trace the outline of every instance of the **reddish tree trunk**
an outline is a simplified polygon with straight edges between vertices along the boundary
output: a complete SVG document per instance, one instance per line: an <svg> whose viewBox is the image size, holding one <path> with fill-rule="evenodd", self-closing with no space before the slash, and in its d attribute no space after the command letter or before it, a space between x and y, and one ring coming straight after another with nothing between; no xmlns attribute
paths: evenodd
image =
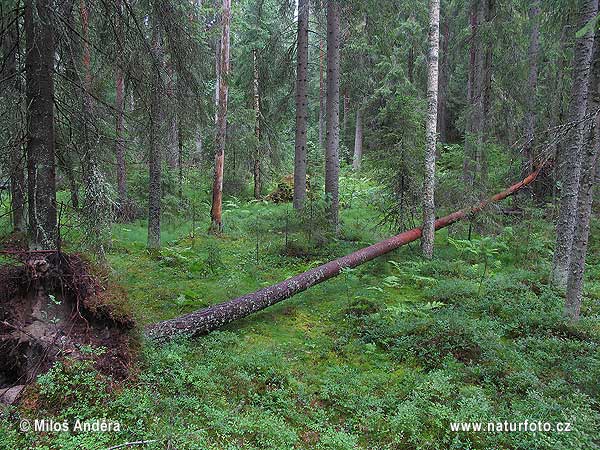
<svg viewBox="0 0 600 450"><path fill-rule="evenodd" d="M222 216L222 200L223 178L224 155L226 142L227 120L228 82L230 63L229 52L230 36L230 26L231 0L223 0L222 13L222 33L220 45L218 87L217 130L215 148L214 177L212 193L211 220L211 232L215 233L219 233L223 231Z"/></svg>
<svg viewBox="0 0 600 450"><path fill-rule="evenodd" d="M204 334L286 299L313 286L340 274L344 268L352 268L386 254L404 245L420 238L422 232L421 228L415 228L317 267L276 284L220 304L216 305L172 319L149 325L145 328L145 336L158 341L164 341L180 335L192 336ZM480 211L488 205L501 200L513 194L523 187L533 182L541 168L520 182L484 201L471 208L460 210L435 221L435 229L439 230Z"/></svg>

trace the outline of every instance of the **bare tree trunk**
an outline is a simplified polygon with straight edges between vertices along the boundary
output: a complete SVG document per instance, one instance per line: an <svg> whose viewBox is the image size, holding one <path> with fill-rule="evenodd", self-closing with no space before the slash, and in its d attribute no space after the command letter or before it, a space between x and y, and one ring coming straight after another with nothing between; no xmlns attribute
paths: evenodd
<svg viewBox="0 0 600 450"><path fill-rule="evenodd" d="M161 244L161 205L162 189L161 184L164 136L165 125L164 120L164 111L162 99L165 93L163 80L164 58L159 19L159 11L156 5L153 12L152 35L152 56L154 73L152 75L150 98L150 125L149 174L148 213L148 248L157 249Z"/></svg>
<svg viewBox="0 0 600 450"><path fill-rule="evenodd" d="M319 61L319 147L324 149L325 133L326 135L325 126L326 119L325 104L325 88L324 65L325 54L324 49L324 43L322 37L319 40L319 54L320 52Z"/></svg>
<svg viewBox="0 0 600 450"><path fill-rule="evenodd" d="M259 81L259 74L257 58L257 50L253 48L253 72L254 76L253 83L254 110L255 114L255 133L256 145L254 159L254 166L253 170L254 180L254 195L255 199L261 199L261 185L260 162L261 156L260 152L261 138L261 132L260 119L261 115L260 108Z"/></svg>
<svg viewBox="0 0 600 450"><path fill-rule="evenodd" d="M18 14L5 15L6 21L3 25L5 32L5 37L2 41L2 46L4 62L3 78L6 80L0 88L6 108L5 113L9 122L7 126L8 130L9 166L11 205L13 232L25 232L26 226L24 213L25 191L24 162L24 155L21 143L20 128L19 124L22 100L22 89L17 67L17 56L19 52L19 19Z"/></svg>
<svg viewBox="0 0 600 450"><path fill-rule="evenodd" d="M222 216L222 200L223 178L224 155L226 143L227 119L228 85L228 81L230 65L229 49L230 39L231 0L223 0L222 7L222 33L220 47L219 69L218 84L219 90L217 116L217 130L215 148L214 179L212 193L211 220L211 232L216 233L221 233L223 229Z"/></svg>
<svg viewBox="0 0 600 450"><path fill-rule="evenodd" d="M356 110L356 116L354 148L353 161L353 171L360 171L361 167L362 156L363 136L363 132L362 115L361 110L359 105Z"/></svg>
<svg viewBox="0 0 600 450"><path fill-rule="evenodd" d="M57 244L57 219L56 196L54 121L54 88L52 75L54 64L54 33L50 0L25 0L26 63L27 133L28 193L29 233L31 249L54 249Z"/></svg>
<svg viewBox="0 0 600 450"><path fill-rule="evenodd" d="M440 0L430 0L429 5L429 47L428 70L428 87L427 91L428 103L426 131L425 170L423 201L423 233L421 243L423 256L428 259L433 258L435 225L435 204L434 200L435 180L436 142L438 78L439 31Z"/></svg>
<svg viewBox="0 0 600 450"><path fill-rule="evenodd" d="M580 123L585 114L588 95L588 85L594 37L593 31L589 31L576 41L573 65L573 81L569 114L569 121L578 125L574 127L567 140L568 144L557 156L559 175L561 183L560 208L556 229L556 240L551 277L551 281L557 288L565 289L567 282L569 265L576 219L577 202L580 180L583 133L584 125ZM578 29L582 27L595 17L598 11L598 0L583 0L581 4L581 15Z"/></svg>
<svg viewBox="0 0 600 450"><path fill-rule="evenodd" d="M524 150L525 162L524 172L527 173L531 171L533 167L533 151L535 135L536 117L536 102L537 90L538 68L538 60L540 44L539 43L539 26L540 0L532 0L529 13L531 24L531 28L530 43L528 53L529 69L527 99L527 108L524 125L526 142Z"/></svg>
<svg viewBox="0 0 600 450"><path fill-rule="evenodd" d="M297 69L296 90L296 124L295 147L294 170L294 189L293 202L294 208L298 210L302 208L305 200L306 192L307 152L307 140L308 104L308 31L309 9L309 0L299 0L298 5Z"/></svg>
<svg viewBox="0 0 600 450"><path fill-rule="evenodd" d="M125 153L125 139L124 135L125 131L124 98L124 76L122 67L123 61L121 50L124 44L123 37L123 25L121 17L122 12L122 0L116 0L117 18L118 23L114 26L117 31L118 51L117 64L115 73L116 89L115 103L116 115L116 132L115 147L116 163L117 179L118 201L121 208L125 207L127 200L126 168Z"/></svg>
<svg viewBox="0 0 600 450"><path fill-rule="evenodd" d="M350 110L350 97L348 93L348 89L346 87L343 91L343 124L342 128L343 136L343 141L345 145L348 141L348 129Z"/></svg>
<svg viewBox="0 0 600 450"><path fill-rule="evenodd" d="M565 307L565 314L573 320L579 319L582 300L585 264L590 228L591 211L593 200L593 190L598 167L600 140L600 115L597 115L591 127L586 127L584 142L583 141L584 151L582 162L577 204L576 218L568 276ZM600 101L597 97L600 93L600 36L595 36L593 55L592 57L587 112L591 114L595 113L600 106Z"/></svg>
<svg viewBox="0 0 600 450"><path fill-rule="evenodd" d="M332 228L337 233L339 229L339 140L340 131L339 122L339 92L340 72L339 37L340 5L339 0L329 0L327 4L327 103L326 107L327 115L327 139L325 167L325 192L328 204L328 218Z"/></svg>
<svg viewBox="0 0 600 450"><path fill-rule="evenodd" d="M353 268L386 254L421 237L421 228L414 228L380 242L319 266L271 286L266 287L255 292L197 311L185 315L146 326L144 333L148 338L158 341L165 341L178 336L194 336L208 333L227 324L273 305L294 295L340 274L344 268ZM435 229L439 230L483 210L487 205L503 200L534 181L538 173L537 171L520 182L484 201L471 208L460 210L439 219L435 223Z"/></svg>

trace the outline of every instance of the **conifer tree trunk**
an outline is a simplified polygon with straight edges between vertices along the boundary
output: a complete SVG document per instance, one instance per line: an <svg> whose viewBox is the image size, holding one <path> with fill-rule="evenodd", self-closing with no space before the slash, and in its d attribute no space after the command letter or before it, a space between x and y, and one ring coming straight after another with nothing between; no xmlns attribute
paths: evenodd
<svg viewBox="0 0 600 450"><path fill-rule="evenodd" d="M148 217L148 248L157 249L161 244L161 204L162 190L161 186L164 134L164 112L162 99L165 93L163 80L164 58L160 28L158 7L155 6L153 12L152 47L153 73L151 77L150 108L150 125L149 172Z"/></svg>
<svg viewBox="0 0 600 450"><path fill-rule="evenodd" d="M326 106L327 118L327 139L325 165L325 192L328 204L327 213L331 228L337 233L339 229L339 140L340 133L339 116L340 57L339 52L339 41L340 4L339 0L328 0L327 5L327 102Z"/></svg>
<svg viewBox="0 0 600 450"><path fill-rule="evenodd" d="M166 97L168 100L168 117L167 146L166 159L168 167L171 171L177 169L179 160L179 132L177 112L177 103L175 74L172 66L169 62L167 66L167 82Z"/></svg>
<svg viewBox="0 0 600 450"><path fill-rule="evenodd" d="M116 162L117 182L118 200L122 208L126 204L127 200L126 170L125 151L125 141L124 88L124 76L122 66L124 62L121 54L124 43L123 34L123 25L121 15L123 13L122 4L122 0L116 0L117 18L117 23L115 27L117 34L117 50L118 54L115 75L116 92L115 98L116 120L116 129L115 150Z"/></svg>
<svg viewBox="0 0 600 450"><path fill-rule="evenodd" d="M211 226L210 231L214 233L221 233L223 229L222 216L222 200L223 178L224 155L226 143L227 121L228 83L230 64L229 46L230 38L231 0L223 0L221 17L222 29L219 56L218 87L217 129L215 147L214 176L212 194L211 219Z"/></svg>
<svg viewBox="0 0 600 450"><path fill-rule="evenodd" d="M566 145L557 156L558 171L561 184L559 216L556 227L556 240L551 277L552 284L561 289L565 289L567 282L569 265L575 228L578 196L580 181L583 135L584 126L581 121L585 114L587 104L590 67L594 37L594 33L592 29L576 41L573 65L573 80L569 112L569 122L579 124L573 128L568 137ZM580 14L579 29L595 17L598 11L598 0L582 0Z"/></svg>
<svg viewBox="0 0 600 450"><path fill-rule="evenodd" d="M524 125L526 142L524 150L525 162L525 168L524 172L527 173L533 169L533 151L535 135L536 117L536 107L537 85L538 74L539 38L539 26L540 0L532 0L529 13L531 24L531 28L530 43L528 53L529 69L527 99L527 108Z"/></svg>
<svg viewBox="0 0 600 450"><path fill-rule="evenodd" d="M574 320L579 318L582 300L585 264L590 228L591 211L593 200L593 190L596 176L598 172L600 147L600 115L597 115L591 127L586 127L584 139L581 172L578 192L577 207L573 240L569 266L566 295L565 310L566 315ZM589 114L596 112L600 106L600 101L598 97L600 93L600 36L597 35L594 41L594 46L591 69L587 110Z"/></svg>
<svg viewBox="0 0 600 450"><path fill-rule="evenodd" d="M353 163L352 163L354 171L360 171L361 167L362 156L363 136L363 130L362 115L360 107L357 107L356 111L355 130L354 150L353 159Z"/></svg>
<svg viewBox="0 0 600 450"><path fill-rule="evenodd" d="M428 103L426 129L425 172L423 198L423 233L421 243L422 251L425 258L431 259L433 255L435 224L435 205L434 201L435 181L436 141L438 80L439 31L440 0L430 0L429 5L429 47L428 70L428 86L427 91Z"/></svg>
<svg viewBox="0 0 600 450"><path fill-rule="evenodd" d="M325 88L324 65L325 54L324 49L324 42L321 37L319 40L319 108L319 147L324 149L325 133L326 135L325 126L326 119L325 104Z"/></svg>
<svg viewBox="0 0 600 450"><path fill-rule="evenodd" d="M295 147L294 170L294 187L293 202L294 208L298 210L302 208L306 194L307 150L307 140L308 104L308 31L309 9L309 0L299 0L298 5L298 22L297 55L296 94L296 124Z"/></svg>
<svg viewBox="0 0 600 450"><path fill-rule="evenodd" d="M256 145L254 159L253 175L254 177L254 195L255 199L261 199L261 190L260 161L261 155L260 153L261 137L260 114L261 116L260 107L259 80L259 74L257 58L257 50L253 48L253 93L254 101L255 123L255 133Z"/></svg>
<svg viewBox="0 0 600 450"><path fill-rule="evenodd" d="M4 16L3 27L6 33L2 42L2 52L4 59L4 67L2 71L5 82L0 85L0 93L6 109L4 113L9 123L8 128L9 135L7 145L9 153L9 168L11 203L11 211L13 231L22 232L26 229L24 210L25 192L24 159L19 133L19 124L22 99L21 94L22 89L17 66L17 55L19 51L19 19L17 14Z"/></svg>
<svg viewBox="0 0 600 450"><path fill-rule="evenodd" d="M54 88L52 75L54 64L54 32L50 0L26 0L24 13L26 40L26 59L25 63L26 77L27 123L28 202L29 230L30 248L35 249L56 249L57 239L57 219L55 165L54 106Z"/></svg>
<svg viewBox="0 0 600 450"><path fill-rule="evenodd" d="M449 77L449 59L450 23L451 18L449 15L443 22L441 40L439 70L438 93L438 103L437 126L439 141L443 143L447 143L447 130L448 126L447 121L447 96Z"/></svg>

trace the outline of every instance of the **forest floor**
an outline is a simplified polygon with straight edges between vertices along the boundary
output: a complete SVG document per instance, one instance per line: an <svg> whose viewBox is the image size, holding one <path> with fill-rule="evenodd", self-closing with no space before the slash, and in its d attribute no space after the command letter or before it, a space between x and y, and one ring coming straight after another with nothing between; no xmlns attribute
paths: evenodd
<svg viewBox="0 0 600 450"><path fill-rule="evenodd" d="M5 407L0 417L0 448L97 449L132 441L151 440L144 448L211 449L266 449L441 448L591 449L600 447L600 224L594 222L582 319L576 326L562 319L563 298L547 286L553 229L545 220L520 220L467 242L464 223L438 233L435 259L426 262L420 257L418 244L403 248L206 336L157 346L143 341L128 379L119 383L94 370L89 362L78 360L61 361L29 388L20 406ZM329 240L313 231L304 233L293 223L291 205L229 200L225 205L225 234L218 238L207 235L207 221L173 220L164 224L162 250L147 252L145 222L114 225L112 245L107 254L112 280L127 292L127 306L139 326L189 312L263 287L392 234L376 224L371 183L363 179L355 197L343 211L342 239ZM104 418L120 424L120 432L20 432L17 425L22 418L50 418L58 422ZM524 422L570 423L571 432L453 432L450 422Z"/></svg>

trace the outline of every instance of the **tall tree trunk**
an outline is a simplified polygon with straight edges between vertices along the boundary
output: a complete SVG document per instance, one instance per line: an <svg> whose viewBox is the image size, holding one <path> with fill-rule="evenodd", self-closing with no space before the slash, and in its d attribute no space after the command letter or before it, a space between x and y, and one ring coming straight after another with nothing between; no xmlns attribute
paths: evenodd
<svg viewBox="0 0 600 450"><path fill-rule="evenodd" d="M438 68L440 0L430 0L429 5L429 47L428 70L428 87L427 92L428 102L426 130L425 171L423 198L423 233L421 243L423 256L428 259L433 257L435 225L435 204L434 200L435 182L436 140L438 85Z"/></svg>
<svg viewBox="0 0 600 450"><path fill-rule="evenodd" d="M319 40L319 147L324 149L325 133L326 135L325 126L326 119L325 102L325 88L324 65L325 54L324 47L324 42L321 37Z"/></svg>
<svg viewBox="0 0 600 450"><path fill-rule="evenodd" d="M584 148L577 202L576 221L574 232L568 275L565 308L566 315L575 321L579 318L582 300L585 264L590 228L591 211L593 200L593 190L599 165L598 161L600 150L600 115L596 115L594 122L585 132L585 136L583 144ZM594 114L600 107L600 101L598 97L600 93L600 36L596 35L594 42L594 47L591 67L587 113Z"/></svg>
<svg viewBox="0 0 600 450"><path fill-rule="evenodd" d="M337 234L339 230L339 140L340 133L339 120L339 97L340 75L339 31L340 15L340 0L329 0L327 4L327 102L326 106L327 118L327 140L325 164L325 192L328 204L328 218L332 228Z"/></svg>
<svg viewBox="0 0 600 450"><path fill-rule="evenodd" d="M350 97L348 93L348 89L346 87L343 91L343 123L342 127L343 137L343 142L346 144L348 141L348 129L350 110Z"/></svg>
<svg viewBox="0 0 600 450"><path fill-rule="evenodd" d="M218 84L219 90L217 116L217 129L215 147L214 177L212 193L211 220L211 232L216 233L221 233L223 229L222 216L222 200L223 178L224 155L226 143L227 119L228 85L229 78L230 60L229 54L230 38L231 0L223 0L222 7L222 32L220 46L219 71Z"/></svg>
<svg viewBox="0 0 600 450"><path fill-rule="evenodd" d="M30 248L35 249L54 249L57 244L57 219L56 196L54 121L54 110L53 106L54 90L52 74L54 65L54 33L50 0L25 0L26 60L25 64L26 76L27 119L28 204Z"/></svg>
<svg viewBox="0 0 600 450"><path fill-rule="evenodd" d="M294 170L294 189L293 202L294 208L298 210L302 208L305 200L306 192L307 152L307 138L308 106L308 31L309 9L309 0L299 0L298 7L297 65L296 82L296 124L295 147Z"/></svg>
<svg viewBox="0 0 600 450"><path fill-rule="evenodd" d="M260 155L261 136L260 115L261 117L260 106L259 83L259 72L257 58L257 50L253 48L253 93L254 101L255 123L255 133L256 145L255 149L253 173L254 177L254 195L255 199L261 199L261 186L260 165L261 153Z"/></svg>
<svg viewBox="0 0 600 450"><path fill-rule="evenodd" d="M152 43L151 54L153 62L153 73L151 79L150 106L150 125L149 174L148 210L148 248L157 249L161 244L161 204L162 190L161 186L163 151L165 123L164 110L162 99L165 93L165 87L163 81L164 57L159 19L160 11L156 5L153 12L152 29Z"/></svg>
<svg viewBox="0 0 600 450"><path fill-rule="evenodd" d="M168 132L166 159L169 169L174 170L178 167L179 154L179 132L177 112L177 103L175 74L171 64L167 64L167 94L166 96L168 100Z"/></svg>
<svg viewBox="0 0 600 450"><path fill-rule="evenodd" d="M584 126L581 122L586 112L590 66L594 37L594 33L592 29L576 41L573 65L573 80L571 98L569 110L569 122L580 125L574 126L567 139L568 143L557 156L558 167L561 186L559 215L556 227L556 240L551 277L552 284L561 289L566 287L568 276L568 271L576 220L577 202L580 180L582 147ZM579 29L595 17L598 11L598 0L582 0Z"/></svg>
<svg viewBox="0 0 600 450"><path fill-rule="evenodd" d="M356 110L355 131L354 150L353 159L353 163L352 163L354 171L360 171L361 167L362 156L363 136L363 130L362 115L361 110L359 105Z"/></svg>
<svg viewBox="0 0 600 450"><path fill-rule="evenodd" d="M8 128L9 173L10 181L11 207L13 230L17 232L22 232L26 229L24 210L25 193L24 156L21 141L19 121L22 101L21 95L22 89L17 67L17 56L19 52L19 14L9 14L5 16L6 22L4 23L5 37L2 41L2 48L4 63L3 77L5 81L0 92L3 98L3 103L6 107L5 114L9 121Z"/></svg>
<svg viewBox="0 0 600 450"><path fill-rule="evenodd" d="M532 0L529 13L531 24L531 28L530 43L528 52L529 70L527 96L526 102L527 108L524 125L526 142L524 150L525 162L524 172L527 173L532 170L534 157L533 152L535 136L536 114L537 81L538 77L538 60L540 44L539 43L539 26L540 0Z"/></svg>
<svg viewBox="0 0 600 450"><path fill-rule="evenodd" d="M115 75L116 93L115 98L116 120L116 132L115 147L116 163L117 179L118 201L121 208L125 207L127 200L126 169L125 152L125 139L124 135L125 131L124 98L124 75L122 65L124 62L122 56L122 49L124 44L123 35L123 25L121 15L123 13L122 6L122 0L116 0L117 18L117 24L114 26L117 31L117 50L118 54Z"/></svg>
<svg viewBox="0 0 600 450"><path fill-rule="evenodd" d="M450 34L450 18L449 16L443 21L441 37L438 88L438 101L437 126L439 141L443 143L447 143L447 105L448 75L449 77L448 68L448 54Z"/></svg>

